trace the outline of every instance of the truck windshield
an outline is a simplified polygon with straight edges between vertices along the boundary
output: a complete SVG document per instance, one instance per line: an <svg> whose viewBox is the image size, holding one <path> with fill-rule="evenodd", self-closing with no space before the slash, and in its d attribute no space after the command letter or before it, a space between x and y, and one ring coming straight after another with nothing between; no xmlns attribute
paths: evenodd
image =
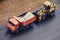
<svg viewBox="0 0 60 40"><path fill-rule="evenodd" d="M16 26L11 22L9 20L9 22L12 26Z"/></svg>

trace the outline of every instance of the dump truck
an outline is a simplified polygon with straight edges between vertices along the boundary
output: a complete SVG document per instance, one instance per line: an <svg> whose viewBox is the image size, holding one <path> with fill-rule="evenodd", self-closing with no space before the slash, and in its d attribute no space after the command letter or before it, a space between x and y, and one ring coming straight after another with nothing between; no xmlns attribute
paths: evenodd
<svg viewBox="0 0 60 40"><path fill-rule="evenodd" d="M37 19L41 21L42 20L43 20L48 16L54 16L55 15L56 5L55 3L52 3L48 1L44 2L46 3L43 3L41 10L37 10L36 13L33 13L36 15Z"/></svg>
<svg viewBox="0 0 60 40"><path fill-rule="evenodd" d="M32 23L36 20L36 16L34 15L30 12L27 12L27 11L21 15L17 16L15 16L11 17L7 23L7 27L10 32L12 33L16 33L20 30L24 30L24 27L26 29L30 27L32 27Z"/></svg>

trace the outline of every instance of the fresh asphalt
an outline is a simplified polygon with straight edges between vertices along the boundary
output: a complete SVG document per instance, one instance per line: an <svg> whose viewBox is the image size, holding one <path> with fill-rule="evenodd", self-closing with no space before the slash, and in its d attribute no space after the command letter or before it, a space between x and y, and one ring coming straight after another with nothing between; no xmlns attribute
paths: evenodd
<svg viewBox="0 0 60 40"><path fill-rule="evenodd" d="M41 24L33 24L33 28L30 28L32 29L25 32L14 35L12 34L8 34L7 31L5 23L0 25L3 27L4 27L4 28L0 30L0 40L60 40L60 5L58 5L56 11L55 12L55 16L53 17L48 18L40 23Z"/></svg>

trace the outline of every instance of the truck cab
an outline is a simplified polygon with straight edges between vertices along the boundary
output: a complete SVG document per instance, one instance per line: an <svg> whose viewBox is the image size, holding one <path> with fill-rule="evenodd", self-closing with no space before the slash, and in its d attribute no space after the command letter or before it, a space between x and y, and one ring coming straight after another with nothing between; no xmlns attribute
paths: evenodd
<svg viewBox="0 0 60 40"><path fill-rule="evenodd" d="M19 23L16 19L12 18L11 17L7 23L7 27L10 32L12 32L16 31L19 27Z"/></svg>

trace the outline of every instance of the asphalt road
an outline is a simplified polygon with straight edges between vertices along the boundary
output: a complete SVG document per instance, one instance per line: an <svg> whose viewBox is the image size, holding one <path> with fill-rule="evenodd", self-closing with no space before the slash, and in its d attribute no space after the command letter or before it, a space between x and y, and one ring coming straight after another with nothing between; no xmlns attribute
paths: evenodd
<svg viewBox="0 0 60 40"><path fill-rule="evenodd" d="M0 30L0 40L60 40L60 4L59 6L58 4L57 9L55 13L55 16L51 18L47 18L44 22L43 20L40 24L33 24L33 28L32 29L27 31L28 32L22 32L24 33L13 35L14 34L9 34L5 33L7 32L6 28L2 29L4 30ZM6 25L4 24L2 24L2 27L6 27Z"/></svg>

